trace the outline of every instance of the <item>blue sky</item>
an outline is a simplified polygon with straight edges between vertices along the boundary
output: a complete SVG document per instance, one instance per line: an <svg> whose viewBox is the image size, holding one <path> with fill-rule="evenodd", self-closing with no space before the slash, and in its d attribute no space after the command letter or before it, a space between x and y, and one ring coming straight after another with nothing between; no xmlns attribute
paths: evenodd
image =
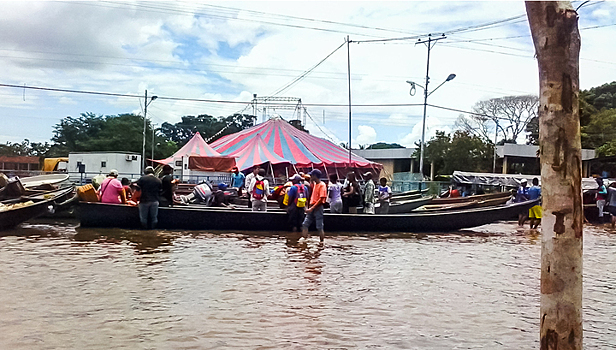
<svg viewBox="0 0 616 350"><path fill-rule="evenodd" d="M321 60L342 43L347 34L353 41L446 32L448 38L438 43L432 52L430 76L432 89L453 72L458 77L444 85L430 97L430 103L469 111L477 101L501 96L537 93L538 85L536 63L525 17L479 28L467 28L526 14L522 2L147 2L4 2L0 22L1 60L0 83L142 95L147 88L150 95L249 102L254 92L263 97L269 95ZM139 99L57 93L0 87L0 108L4 125L0 132L0 142L47 141L52 137L53 126L66 116L89 112L100 114L139 113L141 109ZM426 48L410 40L385 43L363 43L350 45L353 104L423 103L421 90L411 97L406 79L424 84ZM582 41L580 84L586 88L616 80L616 47L605 43L616 36L616 2L591 1L579 10ZM353 143L394 142L411 145L420 138L422 107L354 107L353 112ZM279 96L300 97L305 104L347 104L347 52L344 46L305 78ZM155 123L176 122L183 115L194 114L229 115L243 109L248 105L159 100L151 104L147 114ZM346 142L348 132L347 107L308 106L308 110L315 120L308 119L307 128L317 136L325 136L319 127L336 142ZM428 136L439 130L451 131L459 113L428 108ZM278 114L287 119L292 117L291 111L279 110Z"/></svg>

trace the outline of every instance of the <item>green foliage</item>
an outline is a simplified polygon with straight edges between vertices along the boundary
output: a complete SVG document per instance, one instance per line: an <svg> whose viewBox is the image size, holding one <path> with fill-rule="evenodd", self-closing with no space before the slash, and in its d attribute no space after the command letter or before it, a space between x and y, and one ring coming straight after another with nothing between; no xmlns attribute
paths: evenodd
<svg viewBox="0 0 616 350"><path fill-rule="evenodd" d="M16 143L6 142L6 144L0 144L0 156L40 156L38 157L46 156L49 151L50 146L47 142L43 143L39 143L31 142L27 139L26 139L20 143Z"/></svg>
<svg viewBox="0 0 616 350"><path fill-rule="evenodd" d="M390 143L378 142L367 147L367 149L390 149L405 148L405 147L399 144L395 143Z"/></svg>
<svg viewBox="0 0 616 350"><path fill-rule="evenodd" d="M143 116L129 114L98 116L93 113L82 113L77 119L70 116L63 119L54 127L53 144L50 151L53 155L65 155L71 152L94 151L127 151L141 153L143 141ZM167 140L164 136L159 134L154 137L156 158L166 158L178 149L175 142ZM151 124L147 120L146 127L146 157L151 158L152 140L152 131Z"/></svg>
<svg viewBox="0 0 616 350"><path fill-rule="evenodd" d="M435 174L448 175L452 174L454 170L477 172L490 172L492 168L493 150L493 145L484 141L481 137L469 133L469 132L458 130L451 135L441 131L437 131L435 137L426 143L424 170L428 176L430 169L429 163L434 162L435 168Z"/></svg>
<svg viewBox="0 0 616 350"><path fill-rule="evenodd" d="M588 148L595 149L600 156L616 155L616 109L605 109L592 115L588 124L582 128L582 144L583 148Z"/></svg>
<svg viewBox="0 0 616 350"><path fill-rule="evenodd" d="M226 117L215 117L205 114L195 116L184 116L180 122L173 124L166 122L162 124L160 131L167 139L181 145L185 144L189 140L198 132L206 139L214 136L212 141L223 136L237 132L245 129L254 126L256 120L255 116L244 114L236 114Z"/></svg>
<svg viewBox="0 0 616 350"><path fill-rule="evenodd" d="M594 107L595 110L599 111L603 109L611 109L616 108L616 81L610 83L604 84L600 86L592 88L586 91L582 91L580 95L587 103Z"/></svg>

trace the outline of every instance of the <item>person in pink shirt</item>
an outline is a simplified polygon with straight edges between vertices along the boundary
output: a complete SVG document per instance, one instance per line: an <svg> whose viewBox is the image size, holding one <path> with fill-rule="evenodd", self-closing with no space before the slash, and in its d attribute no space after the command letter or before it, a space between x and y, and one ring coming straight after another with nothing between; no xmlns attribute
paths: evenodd
<svg viewBox="0 0 616 350"><path fill-rule="evenodd" d="M108 176L102 183L99 189L99 197L102 203L106 203L119 204L126 203L126 198L125 194L124 189L121 183L117 178L119 174L117 170L113 169L110 172Z"/></svg>

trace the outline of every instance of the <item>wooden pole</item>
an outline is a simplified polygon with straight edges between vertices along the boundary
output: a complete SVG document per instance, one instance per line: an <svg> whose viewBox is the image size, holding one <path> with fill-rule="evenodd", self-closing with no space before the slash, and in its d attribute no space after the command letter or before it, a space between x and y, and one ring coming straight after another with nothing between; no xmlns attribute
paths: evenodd
<svg viewBox="0 0 616 350"><path fill-rule="evenodd" d="M526 9L539 66L540 98L539 116L541 177L543 201L541 269L540 349L577 350L582 349L583 330L582 323L582 262L583 240L583 214L581 180L581 148L579 114L579 61L580 39L577 14L569 2L526 1Z"/></svg>

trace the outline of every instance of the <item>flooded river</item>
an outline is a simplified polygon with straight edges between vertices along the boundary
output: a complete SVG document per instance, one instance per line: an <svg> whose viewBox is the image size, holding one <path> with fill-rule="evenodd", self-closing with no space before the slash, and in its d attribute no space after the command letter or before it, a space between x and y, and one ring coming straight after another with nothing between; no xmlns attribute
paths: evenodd
<svg viewBox="0 0 616 350"><path fill-rule="evenodd" d="M76 228L75 224L55 225L39 223L25 225L0 237L0 349L390 349L538 349L540 239L536 233L517 230L514 223L493 224L459 234L412 237L387 236L327 238L324 246L320 247L315 236L307 244L291 247L275 234L253 237L232 233L184 232L172 231L149 232ZM585 230L584 289L585 349L616 349L616 233L605 227L589 227Z"/></svg>

